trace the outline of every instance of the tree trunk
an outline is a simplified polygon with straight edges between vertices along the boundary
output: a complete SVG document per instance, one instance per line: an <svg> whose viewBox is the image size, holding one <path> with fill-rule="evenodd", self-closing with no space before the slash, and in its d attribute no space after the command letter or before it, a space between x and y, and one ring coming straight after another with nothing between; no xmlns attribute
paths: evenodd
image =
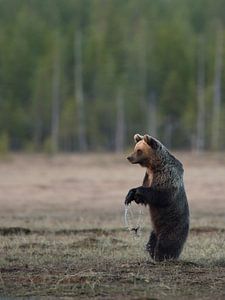
<svg viewBox="0 0 225 300"><path fill-rule="evenodd" d="M172 117L170 116L168 116L165 123L166 125L164 129L164 141L167 148L171 149L172 147L172 137L174 126L173 128Z"/></svg>
<svg viewBox="0 0 225 300"><path fill-rule="evenodd" d="M40 151L41 147L42 132L43 126L42 113L41 101L41 97L39 91L39 83L38 85L37 92L35 92L32 108L32 113L34 125L33 132L33 137L34 149Z"/></svg>
<svg viewBox="0 0 225 300"><path fill-rule="evenodd" d="M77 114L77 118L78 124L77 123L78 137L78 149L83 152L87 150L87 144L86 133L85 122L84 101L83 86L82 65L82 34L80 30L77 30L75 37L74 46L75 69L74 71L75 79L75 90L74 94L76 103Z"/></svg>
<svg viewBox="0 0 225 300"><path fill-rule="evenodd" d="M35 150L37 150L39 151L41 147L42 130L43 123L42 120L39 110L39 107L35 112L37 116L36 118L35 116L34 123L34 129L33 138ZM35 100L38 101L40 100Z"/></svg>
<svg viewBox="0 0 225 300"><path fill-rule="evenodd" d="M222 65L223 43L223 33L222 28L218 28L217 39L216 48L215 65L214 86L213 108L212 113L212 124L211 141L211 145L213 150L219 150L220 128L220 122L221 100L221 87Z"/></svg>
<svg viewBox="0 0 225 300"><path fill-rule="evenodd" d="M56 49L54 57L53 65L53 69L52 90L52 110L51 131L51 145L53 153L58 151L59 143L59 116L60 96L60 54L59 49Z"/></svg>
<svg viewBox="0 0 225 300"><path fill-rule="evenodd" d="M43 80L45 80L46 74L43 72L41 67L40 66L37 68L37 72L35 75L35 80L34 95L32 101L32 108L33 130L33 139L34 149L38 151L40 151L42 148L44 125L43 114L44 110L43 105L43 99L45 95L43 91Z"/></svg>
<svg viewBox="0 0 225 300"><path fill-rule="evenodd" d="M204 41L201 36L199 40L198 62L197 79L197 114L196 135L196 151L200 152L200 151L204 150L205 146L205 58L204 53L205 45Z"/></svg>
<svg viewBox="0 0 225 300"><path fill-rule="evenodd" d="M157 109L156 100L156 96L154 92L151 92L149 97L148 110L148 133L153 136L156 137L157 137Z"/></svg>
<svg viewBox="0 0 225 300"><path fill-rule="evenodd" d="M124 150L125 134L125 125L124 106L124 100L122 91L119 89L117 94L116 103L116 123L115 142L115 148L116 152L121 152Z"/></svg>

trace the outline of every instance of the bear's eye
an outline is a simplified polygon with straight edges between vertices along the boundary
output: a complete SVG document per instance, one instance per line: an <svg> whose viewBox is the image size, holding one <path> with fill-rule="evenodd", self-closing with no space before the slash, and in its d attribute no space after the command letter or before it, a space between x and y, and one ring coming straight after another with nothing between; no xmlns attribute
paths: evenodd
<svg viewBox="0 0 225 300"><path fill-rule="evenodd" d="M139 149L138 148L137 153L138 155L142 155L143 151Z"/></svg>

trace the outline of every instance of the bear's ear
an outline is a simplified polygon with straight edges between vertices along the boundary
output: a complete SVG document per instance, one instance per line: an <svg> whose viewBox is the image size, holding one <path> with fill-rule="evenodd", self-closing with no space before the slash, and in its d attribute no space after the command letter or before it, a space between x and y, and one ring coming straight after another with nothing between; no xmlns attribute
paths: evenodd
<svg viewBox="0 0 225 300"><path fill-rule="evenodd" d="M159 146L159 142L157 140L150 136L146 134L144 136L144 140L152 149L156 150Z"/></svg>
<svg viewBox="0 0 225 300"><path fill-rule="evenodd" d="M143 137L143 136L139 135L141 134L136 134L135 133L134 138L135 143L137 143L144 138Z"/></svg>

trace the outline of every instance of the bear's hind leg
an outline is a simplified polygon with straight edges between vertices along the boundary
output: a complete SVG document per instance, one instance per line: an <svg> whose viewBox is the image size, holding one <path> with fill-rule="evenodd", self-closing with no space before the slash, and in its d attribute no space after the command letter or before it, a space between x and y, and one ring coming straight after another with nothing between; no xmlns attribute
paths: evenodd
<svg viewBox="0 0 225 300"><path fill-rule="evenodd" d="M165 239L159 239L157 242L155 249L154 258L156 261L160 261L172 259L178 259L179 256L182 250L182 248L179 243L178 241L173 241Z"/></svg>
<svg viewBox="0 0 225 300"><path fill-rule="evenodd" d="M154 255L155 249L157 242L157 237L155 233L154 232L153 230L150 235L150 237L148 243L146 245L146 249L149 253L152 259L154 259Z"/></svg>

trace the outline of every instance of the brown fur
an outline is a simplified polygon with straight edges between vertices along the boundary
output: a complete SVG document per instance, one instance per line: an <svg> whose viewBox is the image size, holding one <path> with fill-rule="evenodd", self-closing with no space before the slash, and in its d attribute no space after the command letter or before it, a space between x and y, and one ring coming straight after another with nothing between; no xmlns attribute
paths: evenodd
<svg viewBox="0 0 225 300"><path fill-rule="evenodd" d="M134 157L137 162L144 161L145 161L146 172L145 175L142 186L146 187L151 187L151 186L153 179L153 171L150 166L155 164L157 159L155 156L153 151L145 141L144 139L138 142L135 146L134 151L134 152L130 155ZM161 229L157 227L158 223L157 221L160 217L158 209L151 205L149 205L149 208L152 226L157 236ZM143 151L143 155L138 155L139 150Z"/></svg>
<svg viewBox="0 0 225 300"><path fill-rule="evenodd" d="M183 168L181 163L157 140L147 135L142 136L137 133L134 138L136 144L133 151L127 159L134 164L139 164L143 167L146 167L146 173L141 187L131 189L128 193L125 203L128 204L133 200L139 203L149 205L151 220L153 229L147 247L153 259L158 260L162 260L172 258L178 258L182 250L183 246L188 234L189 222L189 214L188 205L183 182Z"/></svg>
<svg viewBox="0 0 225 300"><path fill-rule="evenodd" d="M150 175L149 178L152 177L154 170L161 162L161 161L155 153L155 151L150 147L149 146L147 142L148 142L146 135L142 138L144 139L138 140L134 148L133 154L132 152L128 158L128 159L131 163L135 164L139 163L142 166L147 168L147 174ZM134 138L135 142L137 140L135 134ZM151 180L148 181L151 183Z"/></svg>

